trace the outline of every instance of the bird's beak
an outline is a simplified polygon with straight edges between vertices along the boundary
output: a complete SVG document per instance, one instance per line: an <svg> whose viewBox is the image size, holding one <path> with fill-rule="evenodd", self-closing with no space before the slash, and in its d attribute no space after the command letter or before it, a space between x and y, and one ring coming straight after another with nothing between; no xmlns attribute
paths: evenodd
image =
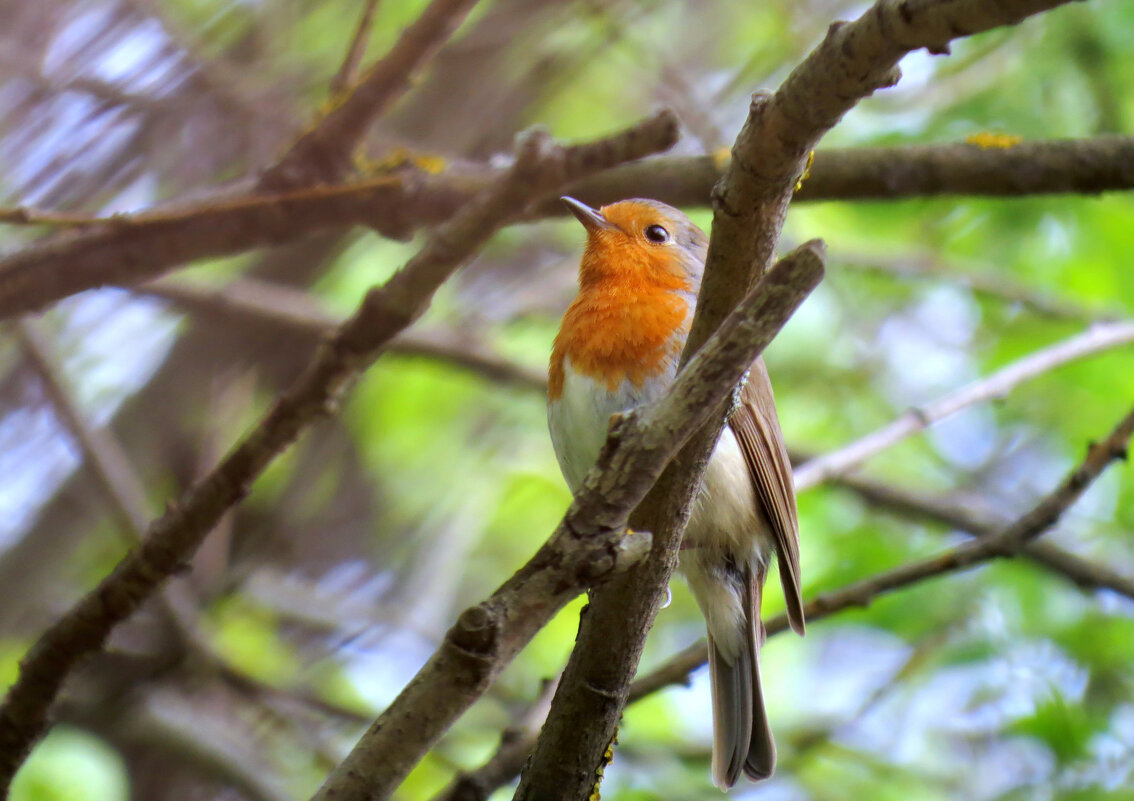
<svg viewBox="0 0 1134 801"><path fill-rule="evenodd" d="M569 196L562 196L561 199L589 232L606 229L615 228L599 211Z"/></svg>

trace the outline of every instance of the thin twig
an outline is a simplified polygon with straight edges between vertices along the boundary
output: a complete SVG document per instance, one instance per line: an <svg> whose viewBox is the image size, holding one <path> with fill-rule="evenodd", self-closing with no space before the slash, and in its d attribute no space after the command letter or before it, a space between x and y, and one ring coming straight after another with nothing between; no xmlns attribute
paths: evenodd
<svg viewBox="0 0 1134 801"><path fill-rule="evenodd" d="M27 357L39 374L55 412L79 445L85 461L94 473L122 527L134 545L141 542L151 519L144 487L121 446L109 431L93 426L86 418L66 383L61 366L39 325L29 320L19 320L11 326ZM209 646L199 632L195 600L181 587L176 593L172 585L161 589L162 605L195 657L207 671L217 673L234 687L246 693L290 699L334 716L357 722L370 720L356 711L327 701L301 688L284 689L266 684L235 669Z"/></svg>
<svg viewBox="0 0 1134 801"><path fill-rule="evenodd" d="M198 707L182 695L167 689L158 688L150 690L124 706L115 722L117 739L121 742L165 752L181 758L202 774L237 789L241 797L254 801L297 801L294 792L278 773L278 768L257 749L257 732L240 714L241 710L230 710L230 714L221 719L215 711Z"/></svg>
<svg viewBox="0 0 1134 801"><path fill-rule="evenodd" d="M200 45L200 37L194 32L187 31L170 11L168 5L157 0L128 0L127 4L133 7L140 17L160 24L163 35L171 40L173 48L186 56L191 66L190 80L200 86L222 106L232 110L251 126L260 121L257 114L258 98L252 90L249 78L254 74L223 54L206 53Z"/></svg>
<svg viewBox="0 0 1134 801"><path fill-rule="evenodd" d="M332 97L336 96L350 85L355 79L355 75L367 48L373 20L379 0L364 0L364 7L358 24L340 68L329 84L330 92Z"/></svg>
<svg viewBox="0 0 1134 801"><path fill-rule="evenodd" d="M39 373L46 392L65 427L78 443L88 466L92 469L123 529L133 544L142 542L150 516L144 487L121 446L109 431L95 427L86 418L66 384L61 367L43 333L34 321L20 320L12 326L27 356ZM217 674L234 687L249 694L292 699L331 715L357 722L369 720L356 711L329 702L301 688L283 689L268 685L235 669L229 662L215 652L200 633L195 600L185 585L166 585L159 594L164 611L181 636L183 644L206 670Z"/></svg>
<svg viewBox="0 0 1134 801"><path fill-rule="evenodd" d="M151 517L145 489L117 440L105 430L97 428L88 421L66 385L61 368L48 342L36 323L29 320L18 320L11 326L25 354L38 373L46 393L65 430L74 438L103 491L118 522L134 544L141 541Z"/></svg>
<svg viewBox="0 0 1134 801"><path fill-rule="evenodd" d="M476 4L477 0L432 0L422 13L402 34L386 55L374 65L340 102L324 115L312 129L300 137L279 162L264 172L259 182L260 190L273 191L315 183L339 181L352 169L352 153L368 127L405 93L414 78L452 36Z"/></svg>
<svg viewBox="0 0 1134 801"><path fill-rule="evenodd" d="M719 106L706 104L707 98L690 84L689 76L673 64L668 51L657 47L656 42L648 27L642 25L637 17L626 19L618 14L617 4L600 0L593 0L586 4L599 21L614 32L620 41L625 42L632 49L627 65L645 81L653 83L663 102L673 109L690 134L698 141L704 153L714 153L728 143L724 134L713 118L711 109Z"/></svg>
<svg viewBox="0 0 1134 801"><path fill-rule="evenodd" d="M36 209L23 206L0 208L0 223L13 225L79 227L112 224L116 218L78 213Z"/></svg>
<svg viewBox="0 0 1134 801"><path fill-rule="evenodd" d="M834 478L833 482L854 492L869 503L902 515L938 522L978 538L991 536L1002 527L1004 522L950 497L940 498L924 493L855 475L845 475ZM1087 591L1107 589L1134 600L1134 578L1121 575L1110 568L1079 556L1049 542L1033 542L1021 549L1022 555Z"/></svg>
<svg viewBox="0 0 1134 801"><path fill-rule="evenodd" d="M873 456L932 424L975 404L1002 397L1020 384L1037 377L1067 363L1102 351L1134 342L1134 323L1129 322L1099 323L1075 336L1016 361L987 377L915 409L908 410L892 422L836 451L819 457L799 467L795 472L795 484L798 492L855 468Z"/></svg>
<svg viewBox="0 0 1134 801"><path fill-rule="evenodd" d="M142 543L151 514L144 485L119 442L110 431L96 427L88 420L67 383L61 366L50 344L36 322L27 319L15 321L12 327L25 355L37 371L54 411L69 435L73 437L107 500L111 511L131 545ZM217 660L201 633L198 617L196 600L187 585L175 584L164 587L159 594L160 608L180 639L180 645L209 661Z"/></svg>
<svg viewBox="0 0 1134 801"><path fill-rule="evenodd" d="M498 184L473 201L449 223L440 227L417 254L383 286L369 291L355 314L329 339L290 390L279 397L262 421L231 451L214 471L197 483L150 526L143 544L129 553L103 581L44 632L21 662L21 669L0 710L0 795L4 791L35 740L46 729L48 709L68 675L81 658L102 647L108 634L189 559L221 516L247 494L254 479L311 424L332 412L349 386L390 340L424 311L438 287L492 236L493 232L518 214L534 198L574 178L671 146L677 135L673 117L663 113L616 136L585 145L556 148L544 135L530 134L521 141L515 165Z"/></svg>
<svg viewBox="0 0 1134 801"><path fill-rule="evenodd" d="M172 278L164 278L135 287L137 292L171 300L188 310L200 315L217 315L236 314L255 318L308 334L314 341L330 332L343 321L324 311L310 294L293 288L254 279L237 279L219 287L209 287ZM442 360L494 382L527 390L546 391L546 372L529 368L510 360L479 344L465 333L437 328L421 330L414 328L403 332L390 342L387 352Z"/></svg>
<svg viewBox="0 0 1134 801"><path fill-rule="evenodd" d="M7 41L4 52L0 52L0 64L6 75L16 76L33 84L41 93L56 95L71 91L85 93L98 100L111 104L146 111L152 111L174 107L177 101L170 98L128 91L115 83L84 75L75 75L69 70L61 70L59 74L46 74L43 70L43 58L32 48L14 48Z"/></svg>
<svg viewBox="0 0 1134 801"><path fill-rule="evenodd" d="M961 285L981 295L1026 308L1039 315L1053 319L1095 322L1116 319L1118 315L1102 309L1094 309L1066 300L1055 295L1020 284L1007 275L999 275L986 270L982 271L952 264L946 265L930 254L913 254L899 258L883 256L840 254L833 259L838 266L862 272L875 272L903 278L940 281Z"/></svg>
<svg viewBox="0 0 1134 801"><path fill-rule="evenodd" d="M490 758L475 770L462 772L439 794L435 797L433 801L485 801L496 789L517 776L534 745L547 714L558 683L557 679L553 681L546 681L536 699L525 708L514 724L505 729L497 749Z"/></svg>
<svg viewBox="0 0 1134 801"><path fill-rule="evenodd" d="M302 707L307 710L317 712L330 718L358 725L369 723L373 716L358 709L327 699L305 687L279 687L243 672L226 663L219 662L210 667L218 673L220 678L234 690L254 701L270 707L280 704Z"/></svg>

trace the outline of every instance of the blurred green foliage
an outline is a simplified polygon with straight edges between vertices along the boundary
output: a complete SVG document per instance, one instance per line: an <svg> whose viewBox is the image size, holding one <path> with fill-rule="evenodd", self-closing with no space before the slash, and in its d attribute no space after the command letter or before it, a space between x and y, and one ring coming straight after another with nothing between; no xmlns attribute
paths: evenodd
<svg viewBox="0 0 1134 801"><path fill-rule="evenodd" d="M742 799L1126 801L1134 789L1134 600L1106 591L1088 594L1029 561L1013 560L935 579L811 626L807 640L778 637L767 646L764 673L782 763L773 781L733 793ZM784 241L823 237L831 248L828 278L767 352L788 444L815 453L839 447L924 402L1082 330L1093 320L1134 313L1134 196L1117 192L1103 197L971 198L801 205L791 210ZM281 688L308 680L325 699L376 714L419 666L457 613L498 586L545 541L570 501L547 437L541 393L493 383L442 360L394 355L380 359L348 397L340 417L381 523L361 533L364 574L387 587L392 607L310 649L284 617L256 599L222 593L207 614L209 641L235 669ZM859 6L778 1L767 3L577 3L556 20L500 44L517 72L544 58L583 51L581 63L553 75L516 124L539 122L564 137L597 136L672 98L672 69L693 89L685 99L732 140L752 90L773 88L834 20ZM903 85L861 103L824 143L845 147L955 141L984 130L1044 139L1134 132L1134 3L1107 0L1067 7L1019 26L957 43L951 58L909 57ZM1126 348L1060 368L873 459L865 472L905 488L969 494L1005 520L1027 511L1129 407L1134 397L1134 352ZM583 238L574 221L511 228L439 296L421 326L453 327L526 367L543 370ZM236 53L260 36L251 84L291 86L313 117L347 44L360 4L344 0L256 4L211 0L169 0L162 9L208 53ZM946 526L875 508L847 489L824 485L799 497L805 595L827 591L963 541ZM691 689L671 688L629 708L602 796L626 801L710 798L708 684L697 674ZM398 791L399 801L426 799L492 754L500 737L562 666L573 643L582 598L557 616ZM18 801L131 798L121 759L105 741L75 728L58 727L37 748L12 791ZM1134 575L1134 480L1119 464L1047 539L1127 576ZM331 463L313 480L301 472L303 448L316 448L321 431L268 469L247 505L263 516L284 503L301 524L331 510L347 468ZM325 310L347 315L367 288L389 276L419 246L358 235L312 287ZM675 584L673 603L659 615L642 663L649 669L702 634L702 624L687 590ZM94 535L73 557L75 593L103 575L124 547L121 540ZM380 3L368 54L382 53L425 2ZM254 403L220 420L200 412L221 443L232 442L276 391L254 380ZM318 780L313 766L287 764L298 739L276 750L275 768L304 787ZM1077 310L1058 319L1029 307L1016 290L1034 292ZM248 267L244 257L203 266L196 278L215 283ZM23 643L5 639L0 677L10 682ZM344 724L326 738L335 757L359 732ZM928 258L933 270L913 277L892 268ZM484 290L483 275L500 295L540 295L533 302L504 301ZM964 276L977 275L1004 292L975 290ZM783 610L777 590L764 599L766 616ZM680 147L695 153L708 144L688 137ZM172 478L154 475L163 499ZM380 629L373 644L358 632Z"/></svg>
<svg viewBox="0 0 1134 801"><path fill-rule="evenodd" d="M74 801L81 798L91 801L125 801L130 798L128 778L121 760L113 749L92 735L66 726L58 726L41 742L22 768L11 788L10 797L13 801Z"/></svg>

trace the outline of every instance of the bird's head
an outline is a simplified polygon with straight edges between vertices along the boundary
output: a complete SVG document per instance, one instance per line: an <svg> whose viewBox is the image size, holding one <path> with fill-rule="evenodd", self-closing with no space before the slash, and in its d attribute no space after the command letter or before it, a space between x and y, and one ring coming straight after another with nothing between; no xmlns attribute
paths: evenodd
<svg viewBox="0 0 1134 801"><path fill-rule="evenodd" d="M687 216L674 207L650 199L629 199L594 209L571 197L562 197L564 202L587 230L587 242L580 268L581 287L612 282L641 283L660 288L696 293L699 289L708 245L707 237Z"/></svg>

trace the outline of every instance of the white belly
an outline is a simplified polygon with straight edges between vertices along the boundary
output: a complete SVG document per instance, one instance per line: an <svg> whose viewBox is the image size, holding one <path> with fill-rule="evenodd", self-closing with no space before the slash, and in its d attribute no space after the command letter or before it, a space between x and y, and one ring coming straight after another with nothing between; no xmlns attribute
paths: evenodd
<svg viewBox="0 0 1134 801"><path fill-rule="evenodd" d="M572 492L577 491L587 472L596 461L607 434L611 416L660 397L672 380L669 376L647 381L638 389L627 380L613 393L605 385L572 370L568 361L565 366L565 377L562 395L549 404L548 413L551 437L562 472ZM760 527L754 492L745 462L733 432L726 426L705 470L702 488L695 505L686 536L690 543L717 552L741 554L752 548L752 539Z"/></svg>
<svg viewBox="0 0 1134 801"><path fill-rule="evenodd" d="M594 465L608 432L611 414L621 413L659 397L672 380L672 376L665 376L645 381L642 387L636 387L627 379L612 393L605 384L578 373L572 369L569 359L565 359L563 392L560 397L548 404L548 415L550 434L561 470L572 493L577 491L589 469Z"/></svg>
<svg viewBox="0 0 1134 801"><path fill-rule="evenodd" d="M754 537L761 528L755 493L745 460L732 430L725 425L706 467L702 483L685 536L688 545L717 552L740 555L752 549Z"/></svg>
<svg viewBox="0 0 1134 801"><path fill-rule="evenodd" d="M740 595L719 574L726 562L736 565L766 561L770 552L770 536L757 509L757 501L745 461L734 433L726 425L710 457L686 532L680 564L721 652L731 657L741 648L745 613ZM562 396L548 405L549 427L560 467L572 492L577 491L589 469L594 465L607 434L610 416L660 396L673 378L657 379L636 390L628 381L612 394L605 385L575 373L566 363Z"/></svg>

